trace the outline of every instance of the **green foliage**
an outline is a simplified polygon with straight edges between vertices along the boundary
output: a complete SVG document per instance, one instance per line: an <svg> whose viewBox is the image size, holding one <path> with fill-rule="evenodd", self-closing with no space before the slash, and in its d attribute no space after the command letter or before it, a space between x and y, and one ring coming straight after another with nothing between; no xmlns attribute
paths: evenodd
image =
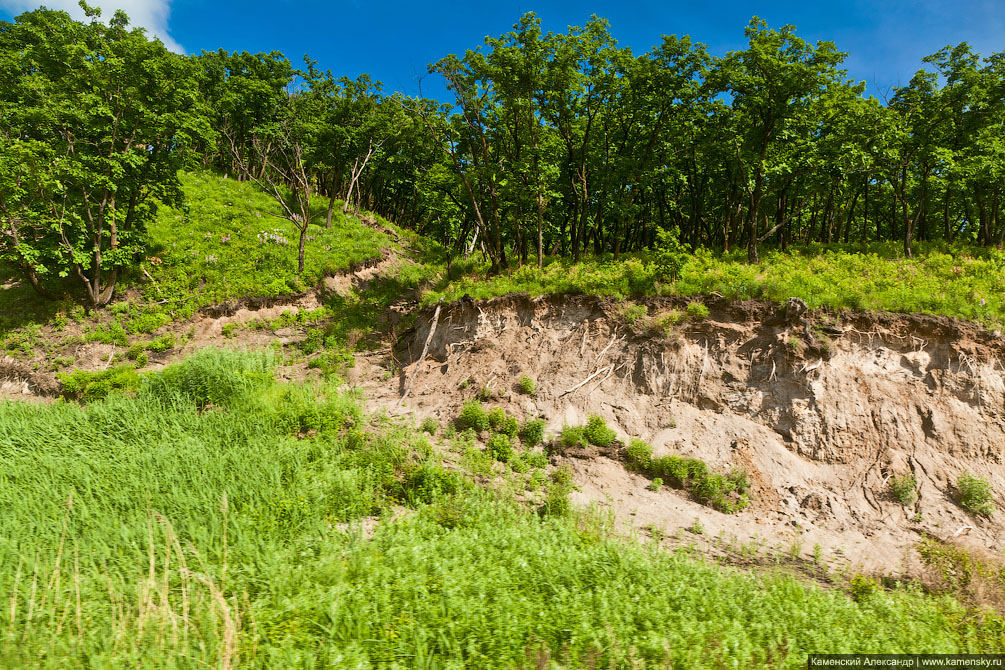
<svg viewBox="0 0 1005 670"><path fill-rule="evenodd" d="M571 471L566 466L552 472L545 494L545 503L541 510L544 515L560 517L568 517L572 510L569 494L574 490Z"/></svg>
<svg viewBox="0 0 1005 670"><path fill-rule="evenodd" d="M530 377L526 375L521 375L517 383L518 390L523 394L532 396L536 395L536 382Z"/></svg>
<svg viewBox="0 0 1005 670"><path fill-rule="evenodd" d="M670 229L660 228L657 234L656 250L653 255L654 271L653 275L656 280L663 282L675 282L680 280L682 270L689 255L687 248L679 239L680 235L680 229L675 227Z"/></svg>
<svg viewBox="0 0 1005 670"><path fill-rule="evenodd" d="M644 472L650 470L652 463L652 446L644 441L637 438L632 438L626 450L626 456L630 464L634 467Z"/></svg>
<svg viewBox="0 0 1005 670"><path fill-rule="evenodd" d="M917 499L917 481L913 474L906 474L904 475L891 477L889 481L890 491L893 497L903 505L910 505Z"/></svg>
<svg viewBox="0 0 1005 670"><path fill-rule="evenodd" d="M990 482L984 478L974 476L969 473L960 473L957 479L957 494L959 504L965 509L975 514L990 516L994 511L994 504L992 500L992 495Z"/></svg>
<svg viewBox="0 0 1005 670"><path fill-rule="evenodd" d="M544 419L529 419L524 422L519 431L519 438L522 444L527 448L535 447L543 441L545 425Z"/></svg>
<svg viewBox="0 0 1005 670"><path fill-rule="evenodd" d="M463 404L460 414L455 422L458 429L462 430L467 429L472 429L478 431L488 430L490 427L489 415L479 400L471 400Z"/></svg>
<svg viewBox="0 0 1005 670"><path fill-rule="evenodd" d="M519 431L519 421L514 417L510 416L501 408L496 407L488 412L488 416L489 426L491 430L504 434L510 438L516 438Z"/></svg>
<svg viewBox="0 0 1005 670"><path fill-rule="evenodd" d="M849 583L849 588L852 598L857 602L865 602L877 592L879 586L875 580L861 574L855 574L851 579Z"/></svg>
<svg viewBox="0 0 1005 670"><path fill-rule="evenodd" d="M586 426L563 426L559 436L559 440L562 446L568 448L579 446L580 447L586 447L588 443L586 436Z"/></svg>
<svg viewBox="0 0 1005 670"><path fill-rule="evenodd" d="M620 309L620 316L629 327L633 327L642 319L644 319L647 314L647 307L644 305L632 303L628 303Z"/></svg>
<svg viewBox="0 0 1005 670"><path fill-rule="evenodd" d="M663 486L663 482L661 478L657 477L652 480L647 488L652 491L656 492L660 490Z"/></svg>
<svg viewBox="0 0 1005 670"><path fill-rule="evenodd" d="M419 430L430 435L435 435L439 430L439 422L432 416L423 418Z"/></svg>
<svg viewBox="0 0 1005 670"><path fill-rule="evenodd" d="M642 440L632 439L626 449L626 460L631 467L660 482L661 487L665 480L673 487L688 490L696 500L724 513L734 513L746 508L750 502L747 493L751 485L748 474L743 468L733 468L729 473L724 475L711 472L705 463L695 458L684 458L676 454L656 458L652 457L652 447ZM658 490L658 486L652 490Z"/></svg>
<svg viewBox="0 0 1005 670"><path fill-rule="evenodd" d="M507 462L511 459L513 452L509 436L501 433L493 433L489 439L487 445L488 452L497 460L503 462Z"/></svg>
<svg viewBox="0 0 1005 670"><path fill-rule="evenodd" d="M774 665L803 668L809 649L776 641L814 639L813 652L859 652L916 647L959 652L1001 649L1003 620L993 612L970 610L952 599L902 587L856 602L839 590L823 588L782 573L751 574L587 529L571 507L572 478L569 470L555 470L543 495L543 519L476 486L424 455L424 436L362 413L358 399L329 385L285 385L246 374L263 368L261 356L216 351L184 374L161 373L158 385L143 380L134 395L114 394L83 407L72 403L0 405L0 469L8 484L1 488L0 583L7 605L0 610L0 630L19 629L17 644L0 645L0 666L60 668L97 656L114 665L140 665L152 658L181 667L235 662L272 667L278 659L303 654L326 666L386 664L391 657L434 659L444 667L516 667L526 662L527 640L533 637L572 667L640 665L712 669L727 659L707 653L722 644L740 667ZM190 389L194 378L243 380L226 405L199 408ZM34 617L30 630L23 625L33 595L58 614ZM315 436L292 434L292 423L323 426ZM607 622L598 648L596 621ZM80 602L82 635L78 634L75 603ZM400 513L400 504L418 507L417 513Z"/></svg>
<svg viewBox="0 0 1005 670"><path fill-rule="evenodd" d="M346 368L354 367L355 363L355 357L351 351L343 348L334 348L310 359L308 363L308 368L320 370L323 376L328 377L342 377Z"/></svg>
<svg viewBox="0 0 1005 670"><path fill-rule="evenodd" d="M584 429L583 436L590 444L602 447L607 447L611 445L616 438L616 432L612 429L608 427L604 419L597 415L591 415Z"/></svg>
<svg viewBox="0 0 1005 670"><path fill-rule="evenodd" d="M420 504L430 504L438 501L445 497L456 495L463 488L465 481L456 473L445 469L441 466L426 462L420 465L408 467L401 481L401 491L399 495L403 501L413 506Z"/></svg>
<svg viewBox="0 0 1005 670"><path fill-rule="evenodd" d="M124 364L110 369L97 371L76 370L70 373L58 373L57 378L61 381L63 397L92 402L104 398L113 392L134 390L139 387L140 379L133 364Z"/></svg>
<svg viewBox="0 0 1005 670"><path fill-rule="evenodd" d="M166 351L175 347L175 337L172 333L167 333L151 340L145 344L145 348L149 351L158 352Z"/></svg>
<svg viewBox="0 0 1005 670"><path fill-rule="evenodd" d="M701 320L707 318L709 315L709 310L707 306L702 303L695 301L687 303L686 309L686 313L690 319Z"/></svg>

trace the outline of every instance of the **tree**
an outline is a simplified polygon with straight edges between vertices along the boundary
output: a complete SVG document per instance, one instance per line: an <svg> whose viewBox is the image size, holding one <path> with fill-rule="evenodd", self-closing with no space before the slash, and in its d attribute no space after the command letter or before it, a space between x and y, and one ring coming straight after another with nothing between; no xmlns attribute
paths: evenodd
<svg viewBox="0 0 1005 670"><path fill-rule="evenodd" d="M720 88L732 94L732 106L739 116L741 134L736 145L739 164L744 174L742 181L749 198L746 216L748 259L752 264L758 262L758 228L763 200L770 186L768 179L771 171L780 172L782 161L771 164L772 150L797 139L800 123L812 104L823 91L839 82L844 72L837 68L846 55L837 51L832 42L818 42L815 47L796 35L794 26L787 25L778 30L769 29L763 20L754 16L745 32L749 42L747 50L731 52L723 61L715 76Z"/></svg>
<svg viewBox="0 0 1005 670"><path fill-rule="evenodd" d="M146 250L145 225L154 216L158 202L177 203L182 199L176 171L192 158L189 147L212 136L199 101L194 70L189 60L169 52L159 40L149 40L141 29L128 29L128 17L119 10L106 25L98 21L99 11L81 3L91 21L88 25L75 22L65 13L41 9L21 15L14 23L0 24L0 62L4 81L17 83L0 91L0 135L6 160L0 161L1 180L14 188L4 191L0 211L3 217L0 253L21 269L35 288L49 296L56 292L44 284L53 277L77 276L91 305L100 306L111 301L120 271Z"/></svg>

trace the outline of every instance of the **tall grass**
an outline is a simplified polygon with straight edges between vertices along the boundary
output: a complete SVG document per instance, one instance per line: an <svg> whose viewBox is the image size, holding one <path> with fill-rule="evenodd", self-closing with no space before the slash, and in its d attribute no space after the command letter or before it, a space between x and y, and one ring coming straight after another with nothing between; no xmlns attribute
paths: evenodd
<svg viewBox="0 0 1005 670"><path fill-rule="evenodd" d="M999 288L1005 271L1005 253L991 249L937 245L920 245L914 260L899 256L895 244L793 247L786 251L775 250L764 253L761 264L749 265L741 253L717 254L702 249L687 258L679 280L660 283L646 253L615 262L609 258L597 258L574 264L555 258L541 270L529 265L489 279L478 265L462 278L425 294L422 301L453 300L467 294L476 299L521 292L537 295L560 293L591 294L620 297L652 294L685 296L715 293L731 299L760 298L782 302L793 296L803 298L809 306L938 314L981 321L989 325L1005 323L1005 298Z"/></svg>
<svg viewBox="0 0 1005 670"><path fill-rule="evenodd" d="M278 384L268 355L207 351L161 373L144 376L133 395L117 393L87 405L0 405L0 667L160 667L511 668L551 662L562 667L803 667L808 651L976 651L1005 645L1003 621L990 613L979 616L947 597L931 598L909 590L879 591L859 601L782 575L750 575L595 532L573 518L542 517L443 468L423 434L364 414L357 398L327 386ZM371 539L355 521L369 514L381 517Z"/></svg>

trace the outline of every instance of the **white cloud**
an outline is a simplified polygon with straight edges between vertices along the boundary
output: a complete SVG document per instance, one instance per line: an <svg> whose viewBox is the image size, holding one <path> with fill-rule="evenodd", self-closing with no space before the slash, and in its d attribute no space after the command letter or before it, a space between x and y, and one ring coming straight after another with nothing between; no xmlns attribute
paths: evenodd
<svg viewBox="0 0 1005 670"><path fill-rule="evenodd" d="M118 8L124 10L130 19L130 25L145 28L149 34L158 37L168 49L177 53L185 53L185 49L168 34L168 19L170 12L170 0L89 0L88 5L101 7L103 20L109 19ZM78 0L46 0L43 4L32 0L0 0L0 7L15 14L35 9L43 5L51 9L64 10L77 20L85 20L85 14L78 4Z"/></svg>

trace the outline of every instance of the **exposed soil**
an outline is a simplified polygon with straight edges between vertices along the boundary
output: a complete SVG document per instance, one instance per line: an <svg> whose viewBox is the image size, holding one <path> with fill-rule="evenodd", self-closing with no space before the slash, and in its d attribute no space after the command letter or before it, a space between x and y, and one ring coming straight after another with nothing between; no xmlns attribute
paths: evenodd
<svg viewBox="0 0 1005 670"><path fill-rule="evenodd" d="M956 475L965 471L990 480L1000 509L1005 488L1005 372L1002 337L967 322L942 317L818 311L793 316L771 303L708 300L709 318L680 322L668 331L650 325L670 310L683 311L683 300L646 299L649 317L629 325L622 303L598 298L558 296L537 299L515 296L478 302L467 299L444 305L425 360L417 364L431 325L433 307L422 309L391 351L395 375L388 376L388 351L358 357L348 381L365 389L369 406L450 422L463 403L487 387L497 398L495 402L521 418L542 417L552 435L599 413L624 441L636 436L653 444L656 455L672 453L698 457L717 469L743 466L752 477L751 506L740 514L722 514L673 489L649 490L649 479L625 467L622 449L567 451L553 456L554 465L569 464L578 487L572 500L609 509L622 529L635 529L674 544L698 544L711 553L763 562L774 556L810 558L886 575L912 572L912 548L924 534L997 553L1005 536L1001 510L988 519L967 513L954 501ZM191 320L166 327L185 339L184 346L149 357L152 370L206 346L257 348L300 341L303 329L235 329L225 338L224 326L274 319L284 312L318 308L326 295L364 289L401 259L391 255L332 277L310 292L280 300L248 299L207 308ZM59 385L48 366L60 333L42 332L50 344L31 361L0 360L0 398L43 399L59 394ZM79 369L104 369L121 347L88 342L65 352ZM918 500L905 508L890 495L889 478L912 473L919 483ZM515 384L523 373L537 380L536 396L522 395ZM302 364L282 368L283 377L298 380L315 373ZM391 331L406 306L397 306L382 321ZM415 378L408 400L399 400L413 374Z"/></svg>
<svg viewBox="0 0 1005 670"><path fill-rule="evenodd" d="M599 413L623 438L638 437L652 443L656 452L697 456L715 468L746 467L754 483L750 508L733 516L719 513L674 490L649 491L647 478L626 469L616 453L599 453L560 458L571 465L578 488L573 500L611 508L619 523L682 541L757 547L809 557L812 553L866 570L888 574L908 573L910 549L924 534L998 552L1005 537L1002 511L989 519L969 514L954 501L956 475L965 471L990 480L1000 509L1005 483L1001 449L1005 446L1005 371L1001 339L969 323L942 317L856 313L808 312L809 328L769 303L709 301L710 317L676 325L670 334L628 326L619 303L586 297L508 297L479 302L463 300L445 306L404 409L449 422L464 402L486 387L497 394L499 404L521 417L546 418L551 434ZM427 307L395 349L401 373L390 381L368 374L367 397L394 409L426 341L433 310ZM904 507L889 493L889 477L911 473L918 479L918 500ZM650 316L684 306L680 301L653 299L646 302ZM519 394L515 382L524 373L538 381L534 398ZM704 535L681 532L699 522Z"/></svg>

